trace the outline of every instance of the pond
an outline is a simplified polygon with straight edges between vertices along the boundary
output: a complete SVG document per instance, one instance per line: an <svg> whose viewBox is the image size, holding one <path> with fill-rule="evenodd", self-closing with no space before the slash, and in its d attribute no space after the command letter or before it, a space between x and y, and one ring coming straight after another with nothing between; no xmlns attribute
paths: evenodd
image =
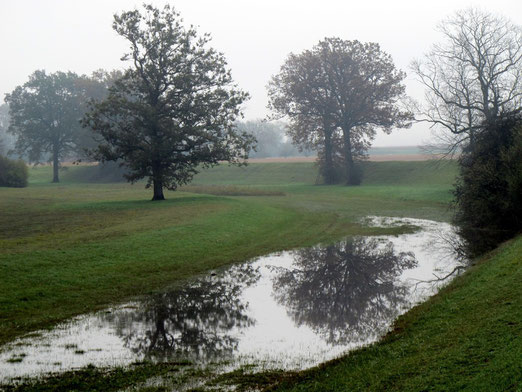
<svg viewBox="0 0 522 392"><path fill-rule="evenodd" d="M272 254L210 273L170 290L102 311L77 317L52 329L23 337L3 347L0 353L0 385L16 377L29 377L81 368L90 364L100 367L121 366L144 360L163 361L187 359L199 365L225 361L229 370L245 364L259 364L265 369L303 369L336 357L350 350L376 341L388 331L398 316L435 293L448 279L439 281L435 278L447 275L463 262L438 239L456 236L449 224L417 219L372 217L367 219L367 224L383 226L414 225L420 228L415 233L395 236L351 237L330 246L318 246Z"/></svg>

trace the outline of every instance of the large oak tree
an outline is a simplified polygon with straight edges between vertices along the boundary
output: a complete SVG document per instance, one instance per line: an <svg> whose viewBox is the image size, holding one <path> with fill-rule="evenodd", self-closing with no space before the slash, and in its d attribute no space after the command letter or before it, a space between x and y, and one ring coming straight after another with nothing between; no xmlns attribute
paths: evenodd
<svg viewBox="0 0 522 392"><path fill-rule="evenodd" d="M313 133L320 133L320 139L324 141L324 156L328 167L333 160L335 148L329 145L336 137L336 132L340 132L341 137L337 137L341 142L347 184L356 184L358 179L354 172L354 160L366 151L374 137L377 128L389 133L395 127L408 127L412 118L412 114L402 109L401 100L404 96L405 88L401 81L406 77L404 73L396 69L391 57L380 49L377 43L364 43L336 38L326 38L311 49L297 55L291 54L282 67L280 73L274 76L269 85L270 106L275 112L290 118L294 140L314 139Z"/></svg>
<svg viewBox="0 0 522 392"><path fill-rule="evenodd" d="M199 167L208 167L223 161L239 164L246 159L255 139L233 126L236 119L241 116L241 105L248 95L235 86L223 55L208 46L210 39L208 35L199 36L193 28L184 28L179 14L167 5L161 10L147 4L142 11L134 10L115 15L113 29L128 41L131 50L121 59L130 61L132 65L110 90L107 99L93 105L83 122L101 137L101 143L92 155L102 161L121 160L128 171L126 178L132 182L148 177L147 187L153 186L153 200L164 200L163 189L175 190L177 186L189 182Z"/></svg>

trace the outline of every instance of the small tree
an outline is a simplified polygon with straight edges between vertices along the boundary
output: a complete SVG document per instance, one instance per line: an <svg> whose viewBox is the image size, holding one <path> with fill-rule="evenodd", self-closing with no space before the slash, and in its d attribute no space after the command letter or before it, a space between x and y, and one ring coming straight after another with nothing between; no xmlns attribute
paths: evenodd
<svg viewBox="0 0 522 392"><path fill-rule="evenodd" d="M12 160L7 158L0 155L0 187L26 187L28 178L28 170L26 164L21 160Z"/></svg>
<svg viewBox="0 0 522 392"><path fill-rule="evenodd" d="M28 82L21 86L16 87L14 91L6 95L5 101L9 104L10 121L8 131L17 137L15 151L21 154L26 154L30 162L40 162L48 153L53 166L53 182L59 182L59 169L61 160L72 152L80 153L82 148L80 141L84 132L80 125L79 121L83 115L87 98L80 82L81 78L72 72L57 72L49 75L44 71L36 71L30 77Z"/></svg>
<svg viewBox="0 0 522 392"><path fill-rule="evenodd" d="M299 133L319 132L324 143L324 154L328 173L333 165L334 150L331 142L338 130L343 134L341 140L345 168L346 184L358 183L354 170L354 161L356 156L362 156L371 143L378 127L388 134L395 127L409 127L412 114L401 109L400 100L404 95L405 88L402 84L405 74L396 69L390 56L381 51L378 44L342 40L338 38L326 38L311 50L298 55L291 54L281 69L280 73L273 77L269 85L270 106L274 111L291 119L294 135L301 139L308 139Z"/></svg>
<svg viewBox="0 0 522 392"><path fill-rule="evenodd" d="M97 159L113 161L121 159L128 170L127 179L132 182L148 177L147 187L153 186L153 200L164 200L163 187L174 191L178 185L189 182L200 165L207 167L223 161L239 164L248 157L248 153L254 142L253 137L237 130L233 122L241 115L240 106L248 96L234 85L223 55L206 46L211 39L207 34L199 38L194 28L184 29L180 15L167 5L161 10L145 4L143 14L136 10L123 13L114 17L113 29L130 43L130 51L122 60L130 60L132 65L110 90L108 97L101 102L92 105L91 110L84 118L83 124L102 137L102 142L92 155Z"/></svg>
<svg viewBox="0 0 522 392"><path fill-rule="evenodd" d="M443 41L432 48L421 60L413 61L412 68L426 88L426 104L420 110L420 120L430 123L440 132L436 135L447 146L449 154L469 144L473 146L477 134L484 130L484 124L490 124L498 118L513 115L521 110L522 104L522 29L505 18L472 8L467 8L440 23L439 30L443 36Z"/></svg>

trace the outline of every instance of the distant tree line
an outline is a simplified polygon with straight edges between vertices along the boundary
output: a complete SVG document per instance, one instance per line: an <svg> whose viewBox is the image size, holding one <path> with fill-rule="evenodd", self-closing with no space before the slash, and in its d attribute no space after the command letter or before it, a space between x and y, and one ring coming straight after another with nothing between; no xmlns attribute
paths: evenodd
<svg viewBox="0 0 522 392"><path fill-rule="evenodd" d="M8 135L7 133L7 129L9 125L9 116L8 112L9 108L6 104L1 104L0 107L0 155L6 155L10 146L10 145L7 139Z"/></svg>
<svg viewBox="0 0 522 392"><path fill-rule="evenodd" d="M255 158L282 157L309 156L316 155L312 149L307 149L295 144L288 134L288 129L286 123L274 121L255 120L253 121L238 122L236 127L253 136L256 140L256 148L250 153L250 157Z"/></svg>
<svg viewBox="0 0 522 392"><path fill-rule="evenodd" d="M16 136L15 152L24 155L31 162L50 161L53 166L53 182L59 182L59 168L64 159L85 157L103 162L114 161L125 167L125 177L132 182L147 177L147 187L153 187L153 200L163 200L163 188L174 190L179 185L189 182L200 168L210 167L221 161L242 165L249 156L286 156L317 152L325 182L333 183L343 179L347 185L361 182L355 164L363 158L378 128L390 133L392 127L408 127L413 115L401 107L400 100L404 97L403 72L396 70L390 56L382 51L378 44L327 38L311 49L298 55L290 55L278 74L273 77L269 85L270 105L276 117L289 119L286 135L282 133L280 124L241 122L241 105L249 96L234 84L224 56L209 46L210 35L200 35L192 28L184 28L180 15L168 6L160 9L145 4L143 9L125 12L114 16L113 29L129 43L129 52L122 57L131 66L119 74L102 71L89 76L66 72L47 73L42 70L34 72L27 82L6 96L10 116L8 132Z"/></svg>
<svg viewBox="0 0 522 392"><path fill-rule="evenodd" d="M7 104L2 104L0 107L0 187L23 187L27 186L28 172L25 162L19 159L18 160L10 159L7 156L8 152L14 147L14 137L7 132L9 125L9 108Z"/></svg>

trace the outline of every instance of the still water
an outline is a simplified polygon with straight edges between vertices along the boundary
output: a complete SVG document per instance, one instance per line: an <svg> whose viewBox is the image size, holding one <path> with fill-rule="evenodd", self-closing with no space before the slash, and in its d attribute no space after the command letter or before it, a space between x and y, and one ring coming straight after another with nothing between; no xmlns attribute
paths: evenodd
<svg viewBox="0 0 522 392"><path fill-rule="evenodd" d="M261 364L265 368L303 369L336 357L347 351L375 341L385 334L398 316L436 292L440 285L449 282L424 282L447 274L463 262L438 240L442 237L455 237L454 229L448 224L424 220L374 217L367 220L370 225L391 226L408 224L418 226L418 232L396 236L351 237L330 246L319 245L309 248L272 254L210 273L173 289L99 312L78 317L59 325L52 330L21 338L0 349L0 383L7 382L14 377L27 377L79 368L91 364L102 367L125 365L142 360L161 361L187 359L199 364L221 361L237 366L248 363Z"/></svg>

